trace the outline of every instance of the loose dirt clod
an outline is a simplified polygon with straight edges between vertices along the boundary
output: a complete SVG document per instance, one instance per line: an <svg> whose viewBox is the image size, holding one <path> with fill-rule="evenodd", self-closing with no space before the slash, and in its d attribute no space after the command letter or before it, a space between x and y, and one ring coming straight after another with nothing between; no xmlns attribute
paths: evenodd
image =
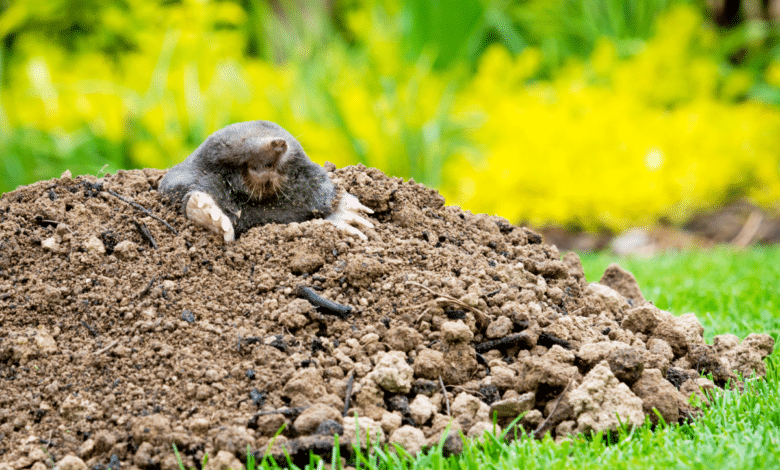
<svg viewBox="0 0 780 470"><path fill-rule="evenodd" d="M359 241L323 221L253 227L232 244L190 223L156 193L161 170L123 171L97 179L90 176L42 181L3 195L0 204L0 462L15 470L45 465L52 459L63 468L166 468L177 465L170 446L175 443L188 469L208 452L213 469L244 458L247 444L259 458L267 453L307 460L309 452L330 453L335 432L345 456L354 440L400 443L413 453L444 440L447 455L463 448L459 433L478 438L497 421L500 430L524 413L519 425L536 434L563 437L572 432L614 430L619 423L641 424L646 417L672 422L690 418L689 394L707 395L740 375L765 374L764 358L773 351L774 341L768 335L752 334L742 341L730 334L716 337L713 346L704 343L702 326L693 314L676 317L646 302L631 274L611 266L600 284L587 284L576 254L563 256L535 233L493 216L476 215L448 206L436 191L359 166L331 171L333 180L375 211L368 241ZM699 376L711 372L716 384Z"/></svg>

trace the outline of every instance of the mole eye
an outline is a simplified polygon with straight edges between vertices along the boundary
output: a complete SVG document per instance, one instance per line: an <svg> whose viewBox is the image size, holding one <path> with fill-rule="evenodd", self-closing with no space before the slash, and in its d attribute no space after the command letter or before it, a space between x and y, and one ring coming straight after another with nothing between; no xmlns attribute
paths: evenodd
<svg viewBox="0 0 780 470"><path fill-rule="evenodd" d="M266 162L264 165L265 168L268 169L272 168L273 167L273 163L271 162Z"/></svg>

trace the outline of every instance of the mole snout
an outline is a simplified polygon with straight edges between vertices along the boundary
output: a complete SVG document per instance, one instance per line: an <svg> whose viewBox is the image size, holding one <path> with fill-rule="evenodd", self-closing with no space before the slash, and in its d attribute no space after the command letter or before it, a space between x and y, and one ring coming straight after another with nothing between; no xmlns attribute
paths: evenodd
<svg viewBox="0 0 780 470"><path fill-rule="evenodd" d="M287 151L287 144L285 140L281 139L275 139L270 143L273 152L280 155Z"/></svg>
<svg viewBox="0 0 780 470"><path fill-rule="evenodd" d="M259 200L268 198L282 190L286 179L281 168L287 164L288 145L285 139L269 139L259 146L258 151L249 158L243 177L244 184L251 195Z"/></svg>
<svg viewBox="0 0 780 470"><path fill-rule="evenodd" d="M287 151L288 147L287 142L283 139L275 139L265 144L262 153L270 159L274 161L274 163L279 161L284 155Z"/></svg>
<svg viewBox="0 0 780 470"><path fill-rule="evenodd" d="M261 144L258 150L248 161L250 169L257 171L261 171L265 169L269 169L278 167L280 163L283 163L283 158L287 152L288 148L287 142L283 139L275 139Z"/></svg>

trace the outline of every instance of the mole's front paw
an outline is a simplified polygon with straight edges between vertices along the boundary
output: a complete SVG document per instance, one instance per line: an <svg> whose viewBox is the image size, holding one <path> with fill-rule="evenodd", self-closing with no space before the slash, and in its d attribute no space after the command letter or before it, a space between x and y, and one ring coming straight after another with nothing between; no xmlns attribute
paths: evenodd
<svg viewBox="0 0 780 470"><path fill-rule="evenodd" d="M342 198L336 211L326 219L335 225L336 227L360 238L366 240L368 237L353 225L360 225L366 228L374 228L373 224L358 213L361 212L372 214L374 211L360 203L356 196L345 193Z"/></svg>
<svg viewBox="0 0 780 470"><path fill-rule="evenodd" d="M219 207L211 196L204 192L196 191L191 193L186 206L186 214L189 219L198 224L214 232L223 236L226 242L235 240L235 234L233 226L230 220Z"/></svg>

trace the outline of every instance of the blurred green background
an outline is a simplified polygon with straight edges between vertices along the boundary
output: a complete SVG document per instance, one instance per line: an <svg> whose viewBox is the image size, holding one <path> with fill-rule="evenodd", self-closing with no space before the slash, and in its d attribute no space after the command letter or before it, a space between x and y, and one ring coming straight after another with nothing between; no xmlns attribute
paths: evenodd
<svg viewBox="0 0 780 470"><path fill-rule="evenodd" d="M775 210L780 204L780 0L735 1L731 0L469 0L451 1L373 0L46 0L0 1L0 77L0 192L63 173L100 175L123 168L168 167L184 159L210 133L232 122L257 119L275 120L297 137L314 161L345 165L359 162L439 188L451 204L541 226L550 224L579 229L616 231L663 220L680 223L698 211L742 197Z"/></svg>

